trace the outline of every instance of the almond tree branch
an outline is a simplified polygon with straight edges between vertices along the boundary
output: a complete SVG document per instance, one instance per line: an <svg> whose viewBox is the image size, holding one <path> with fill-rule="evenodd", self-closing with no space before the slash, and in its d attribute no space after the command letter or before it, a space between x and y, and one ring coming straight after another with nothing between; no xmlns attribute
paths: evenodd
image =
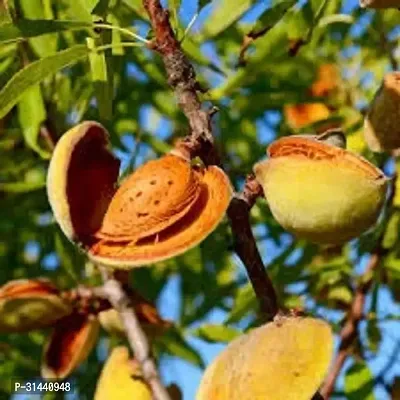
<svg viewBox="0 0 400 400"><path fill-rule="evenodd" d="M135 358L140 365L143 377L150 387L152 391L154 400L171 400L171 399L166 389L161 382L154 359L152 357L149 342L143 330L140 325L139 321L133 306L129 297L121 282L113 277L108 277L104 284L103 290L114 309L118 311L123 322L128 341L134 352Z"/></svg>
<svg viewBox="0 0 400 400"><path fill-rule="evenodd" d="M176 38L169 21L168 12L162 8L159 0L143 0L143 4L148 14L155 35L155 39L150 47L157 51L161 56L164 63L169 84L173 88L180 107L188 119L191 130L190 134L177 144L177 149L191 158L199 156L206 165L213 164L220 165L219 157L215 148L211 125L212 112L204 110L196 92L201 89L196 79L196 75L193 67L182 50L180 44ZM278 304L276 294L271 281L268 276L256 245L249 220L250 211L257 197L262 195L262 189L253 176L249 177L242 193L236 193L228 209L228 216L230 220L235 246L235 250L245 266L259 302L262 315L265 320L271 320L278 312Z"/></svg>
<svg viewBox="0 0 400 400"><path fill-rule="evenodd" d="M361 278L361 281L356 289L354 297L344 325L339 335L340 340L339 350L329 374L325 381L323 386L320 392L325 399L329 399L334 390L336 381L347 358L351 352L352 346L358 336L358 330L359 322L363 319L366 296L372 285L374 280L374 271L378 266L381 259L379 252L372 254L365 272Z"/></svg>

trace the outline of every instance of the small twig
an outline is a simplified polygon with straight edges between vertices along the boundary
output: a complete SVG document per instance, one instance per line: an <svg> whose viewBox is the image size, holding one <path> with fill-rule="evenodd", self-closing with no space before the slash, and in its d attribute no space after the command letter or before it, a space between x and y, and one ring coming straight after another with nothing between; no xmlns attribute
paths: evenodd
<svg viewBox="0 0 400 400"><path fill-rule="evenodd" d="M234 245L235 251L245 266L250 280L260 305L260 308L263 318L268 321L272 320L279 310L277 298L272 282L267 274L260 254L257 248L250 224L250 211L257 198L263 194L262 188L253 175L249 175L247 179L242 193L236 194L230 204L227 212L230 222L234 239Z"/></svg>
<svg viewBox="0 0 400 400"><path fill-rule="evenodd" d="M329 374L325 381L323 386L320 391L324 398L328 399L333 392L336 381L345 362L351 351L352 346L358 336L358 329L359 323L363 318L366 296L372 285L374 280L373 272L378 267L380 260L380 254L374 253L370 258L369 263L365 272L361 278L361 282L356 289L352 304L348 313L346 321L339 334L340 340L339 350Z"/></svg>
<svg viewBox="0 0 400 400"><path fill-rule="evenodd" d="M115 310L119 312L124 325L128 341L134 352L135 359L139 363L143 377L151 389L155 400L172 400L162 383L154 360L151 355L150 345L146 336L140 324L131 301L122 284L116 278L108 278L104 285L103 289L106 294L109 301Z"/></svg>

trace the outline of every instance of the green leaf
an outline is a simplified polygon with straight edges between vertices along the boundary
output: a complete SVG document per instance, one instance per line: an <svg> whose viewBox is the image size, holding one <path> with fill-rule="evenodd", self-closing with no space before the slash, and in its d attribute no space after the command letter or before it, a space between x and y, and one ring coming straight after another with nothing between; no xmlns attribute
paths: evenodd
<svg viewBox="0 0 400 400"><path fill-rule="evenodd" d="M251 31L248 35L251 36L258 33L260 30L271 29L285 14L298 0L283 0L275 5L271 8L267 9L260 17Z"/></svg>
<svg viewBox="0 0 400 400"><path fill-rule="evenodd" d="M199 327L195 329L190 332L192 335L197 336L207 342L211 343L220 342L227 343L239 336L241 332L234 328L225 325L211 324L204 324Z"/></svg>
<svg viewBox="0 0 400 400"><path fill-rule="evenodd" d="M374 393L373 395L374 381L373 375L367 364L363 362L357 362L350 367L346 372L345 378L345 382L344 387L347 400L357 400L361 399L366 400L374 400L375 398Z"/></svg>
<svg viewBox="0 0 400 400"><path fill-rule="evenodd" d="M123 2L137 14L137 15L146 20L148 20L148 16L143 6L142 0L123 0Z"/></svg>
<svg viewBox="0 0 400 400"><path fill-rule="evenodd" d="M87 29L93 26L91 23L82 21L42 20L20 19L13 23L7 23L0 26L0 42L3 43L16 42L28 38L36 37L45 34L64 31L65 30L74 30Z"/></svg>
<svg viewBox="0 0 400 400"><path fill-rule="evenodd" d="M241 287L238 291L235 297L234 301L234 305L225 323L231 323L236 322L240 320L248 313L252 310L255 310L257 306L257 300L255 296L254 292L250 284L248 283Z"/></svg>
<svg viewBox="0 0 400 400"><path fill-rule="evenodd" d="M182 359L200 368L204 368L204 363L200 355L197 350L192 347L185 339L182 334L178 329L169 329L163 337L158 339L158 346L164 351L172 355Z"/></svg>
<svg viewBox="0 0 400 400"><path fill-rule="evenodd" d="M29 147L38 153L41 157L46 159L50 158L50 153L44 150L39 146L38 141L41 125L46 118L46 112L40 86L39 84L29 88L21 98L18 104L18 117L23 133L25 141Z"/></svg>
<svg viewBox="0 0 400 400"><path fill-rule="evenodd" d="M215 8L210 16L206 21L203 29L203 33L204 37L208 39L216 36L222 32L235 22L255 3L254 0L236 0L233 7L232 0L221 0Z"/></svg>
<svg viewBox="0 0 400 400"><path fill-rule="evenodd" d="M51 56L41 59L30 64L26 67L15 74L8 83L4 86L0 92L0 118L3 118L14 106L28 89L53 74L66 67L70 66L88 55L89 51L86 45L77 45L59 52Z"/></svg>
<svg viewBox="0 0 400 400"><path fill-rule="evenodd" d="M52 19L53 16L48 14L51 13L51 8L46 7L42 0L20 0L21 9L22 9L24 17L30 19ZM55 53L57 49L57 36L54 34L43 37L36 37L31 39L30 42L31 45L36 54L41 57L45 57L51 55Z"/></svg>
<svg viewBox="0 0 400 400"><path fill-rule="evenodd" d="M84 257L78 252L76 247L70 242L66 239L65 235L59 232L55 233L55 249L60 259L60 265L71 278L74 283L79 283L79 276L84 264Z"/></svg>
<svg viewBox="0 0 400 400"><path fill-rule="evenodd" d="M87 38L88 47L93 50L89 55L89 59L91 70L91 76L94 87L95 94L100 117L103 121L109 121L112 117L113 84L110 59L106 56L111 50L97 52L95 47L111 43L112 37L112 33L109 31L104 31L100 38L95 41L93 38Z"/></svg>

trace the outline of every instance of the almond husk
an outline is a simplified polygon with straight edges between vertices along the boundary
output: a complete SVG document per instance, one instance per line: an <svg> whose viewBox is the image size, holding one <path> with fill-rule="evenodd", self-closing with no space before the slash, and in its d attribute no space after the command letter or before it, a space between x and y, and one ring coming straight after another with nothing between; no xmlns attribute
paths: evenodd
<svg viewBox="0 0 400 400"><path fill-rule="evenodd" d="M271 144L268 150L269 159L257 163L254 168L257 179L263 187L265 196L274 217L284 228L298 237L322 244L340 244L359 236L376 222L385 199L388 181L383 172L363 158L341 148L304 136L293 136L279 139Z"/></svg>
<svg viewBox="0 0 400 400"><path fill-rule="evenodd" d="M39 329L51 326L59 320L72 312L72 308L69 302L60 296L58 288L48 280L44 279L23 279L11 281L4 285L0 289L0 332L8 333L13 332L25 332L34 329Z"/></svg>
<svg viewBox="0 0 400 400"><path fill-rule="evenodd" d="M48 171L47 182L47 188L48 198L55 217L63 232L70 240L80 243L85 243L100 228L106 211L113 195L115 193L119 170L119 162L112 154L109 149L108 132L98 123L91 121L86 121L72 128L61 137L54 150Z"/></svg>
<svg viewBox="0 0 400 400"><path fill-rule="evenodd" d="M364 136L367 143L371 150L378 152L394 150L400 148L400 125L399 121L400 105L400 72L390 72L385 75L381 86L376 93L367 113L364 123Z"/></svg>
<svg viewBox="0 0 400 400"><path fill-rule="evenodd" d="M278 317L275 321L255 329L231 342L206 369L195 400L309 400L315 393L327 373L333 354L333 335L330 326L322 320L311 318L289 317Z"/></svg>
<svg viewBox="0 0 400 400"><path fill-rule="evenodd" d="M41 374L43 378L50 379L63 379L66 377L86 359L97 342L99 330L99 322L95 316L75 313L62 319L56 324L52 333L44 347L41 369Z"/></svg>

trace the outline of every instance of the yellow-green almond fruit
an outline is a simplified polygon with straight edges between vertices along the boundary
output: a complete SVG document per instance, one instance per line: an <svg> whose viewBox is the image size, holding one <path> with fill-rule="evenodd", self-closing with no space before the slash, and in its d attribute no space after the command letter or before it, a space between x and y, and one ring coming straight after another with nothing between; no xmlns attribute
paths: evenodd
<svg viewBox="0 0 400 400"><path fill-rule="evenodd" d="M275 321L255 329L231 342L225 350L221 353L217 357L206 370L195 400L310 400L318 389L328 370L333 353L333 336L330 326L324 321L312 318L290 317L278 317Z"/></svg>
<svg viewBox="0 0 400 400"><path fill-rule="evenodd" d="M114 347L104 366L97 384L94 400L109 400L113 399L124 400L152 400L151 391L141 376L139 368L135 361L130 359L129 350L125 346Z"/></svg>
<svg viewBox="0 0 400 400"><path fill-rule="evenodd" d="M390 151L400 148L400 72L390 72L385 75L382 83L375 95L370 106L364 122L364 137L370 149L375 152ZM400 0L397 5L400 7Z"/></svg>
<svg viewBox="0 0 400 400"><path fill-rule="evenodd" d="M0 332L4 333L19 332L25 332L30 330L43 328L51 326L58 321L72 312L71 304L66 300L61 297L58 288L46 279L22 279L11 281L0 287Z"/></svg>
<svg viewBox="0 0 400 400"><path fill-rule="evenodd" d="M360 0L360 6L364 8L384 9L387 8L400 8L400 0Z"/></svg>
<svg viewBox="0 0 400 400"><path fill-rule="evenodd" d="M270 145L267 153L269 158L256 164L254 170L257 179L263 187L264 193L274 218L288 231L299 237L319 244L340 244L359 236L376 222L385 199L388 179L381 170L363 158L351 152L309 136L292 136L279 139Z"/></svg>

